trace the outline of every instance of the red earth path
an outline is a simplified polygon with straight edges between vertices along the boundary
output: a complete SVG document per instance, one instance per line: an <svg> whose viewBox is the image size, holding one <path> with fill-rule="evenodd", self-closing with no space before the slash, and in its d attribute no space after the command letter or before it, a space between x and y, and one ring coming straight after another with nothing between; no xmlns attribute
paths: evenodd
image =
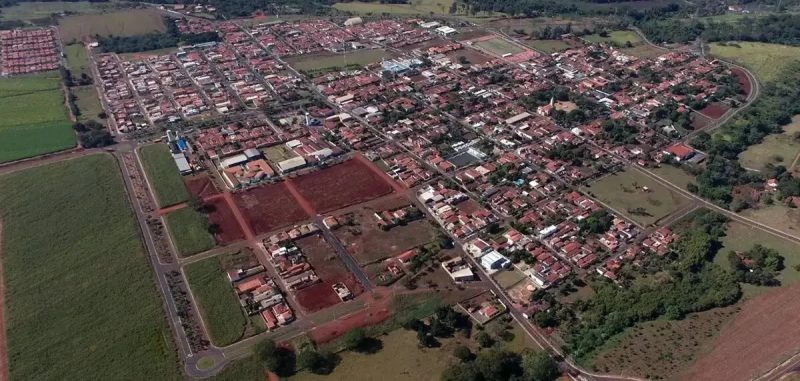
<svg viewBox="0 0 800 381"><path fill-rule="evenodd" d="M249 224L247 222L240 210L236 204L230 192L226 192L222 194L224 198L245 235L245 238L249 241L255 241L256 236Z"/></svg>

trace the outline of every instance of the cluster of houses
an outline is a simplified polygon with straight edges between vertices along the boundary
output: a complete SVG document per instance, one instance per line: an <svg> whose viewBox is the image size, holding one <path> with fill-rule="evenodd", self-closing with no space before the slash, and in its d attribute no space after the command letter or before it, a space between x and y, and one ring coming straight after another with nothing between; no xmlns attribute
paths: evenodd
<svg viewBox="0 0 800 381"><path fill-rule="evenodd" d="M285 300L282 293L275 283L267 274L263 265L247 265L240 268L232 269L227 272L228 278L237 294L241 305L248 315L260 315L264 320L267 329L271 330L290 323L295 319L294 313Z"/></svg>
<svg viewBox="0 0 800 381"><path fill-rule="evenodd" d="M131 86L127 80L125 72L116 54L100 54L96 60L97 68L99 75L99 84L102 90L106 112L115 128L122 134L149 127L149 123L138 103Z"/></svg>
<svg viewBox="0 0 800 381"><path fill-rule="evenodd" d="M26 29L4 30L0 31L0 76L6 76L54 70L58 69L60 65L60 57L59 46L56 40L56 34L54 28L40 28L36 29Z"/></svg>

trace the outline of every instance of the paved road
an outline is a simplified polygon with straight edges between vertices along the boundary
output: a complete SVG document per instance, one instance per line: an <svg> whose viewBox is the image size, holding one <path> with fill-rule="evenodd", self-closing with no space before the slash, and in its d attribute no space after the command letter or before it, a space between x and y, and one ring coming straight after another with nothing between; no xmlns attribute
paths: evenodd
<svg viewBox="0 0 800 381"><path fill-rule="evenodd" d="M323 224L323 217L318 215L315 219L315 222L326 241L334 248L339 258L362 285L366 291L372 292L373 288L367 276L355 260L349 253L338 238L334 235L330 229Z"/></svg>

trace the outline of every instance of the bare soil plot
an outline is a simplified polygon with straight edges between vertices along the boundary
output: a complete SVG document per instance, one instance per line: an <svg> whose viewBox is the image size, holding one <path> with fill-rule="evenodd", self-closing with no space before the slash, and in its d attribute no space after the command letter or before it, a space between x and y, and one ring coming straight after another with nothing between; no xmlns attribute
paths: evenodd
<svg viewBox="0 0 800 381"><path fill-rule="evenodd" d="M257 187L233 194L236 204L243 213L245 218L256 234L263 234L281 227L297 223L309 217L288 190L284 182Z"/></svg>
<svg viewBox="0 0 800 381"><path fill-rule="evenodd" d="M797 339L800 335L800 300L797 296L800 291L800 283L788 287L784 287L767 292L744 303L741 307L741 311L731 323L723 329L712 350L698 361L683 378L687 380L726 380L731 381L748 380L764 373L800 350L800 343Z"/></svg>
<svg viewBox="0 0 800 381"><path fill-rule="evenodd" d="M216 226L214 237L217 243L222 244L227 244L245 239L245 235L236 218L233 212L224 198L218 197L205 203L210 206L211 211L208 215L209 223Z"/></svg>
<svg viewBox="0 0 800 381"><path fill-rule="evenodd" d="M216 194L219 194L211 179L206 175L199 175L197 176L185 177L184 180L186 187L190 194L196 197L203 198Z"/></svg>
<svg viewBox="0 0 800 381"><path fill-rule="evenodd" d="M289 180L293 182L299 193L311 206L318 213L323 213L374 199L392 192L394 184L390 183L382 176L383 172L364 159L357 158L346 161L346 162Z"/></svg>
<svg viewBox="0 0 800 381"><path fill-rule="evenodd" d="M462 57L466 58L469 63L474 64L482 64L490 61L494 58L484 54L477 50L469 48L464 48L452 52L446 53L446 56L450 58L454 62L459 62L459 58Z"/></svg>
<svg viewBox="0 0 800 381"><path fill-rule="evenodd" d="M736 75L739 83L746 96L749 96L752 90L752 85L749 78L743 70L739 68L732 68L733 75Z"/></svg>
<svg viewBox="0 0 800 381"><path fill-rule="evenodd" d="M699 111L702 114L712 119L718 119L723 116L728 109L726 105L720 103L714 102L716 103L711 103Z"/></svg>
<svg viewBox="0 0 800 381"><path fill-rule="evenodd" d="M298 291L296 295L298 302L306 312L318 311L342 302L331 287L336 283L344 283L355 297L363 292L361 285L338 258L334 250L325 240L320 233L295 241L296 246L301 250L321 281L316 284Z"/></svg>
<svg viewBox="0 0 800 381"><path fill-rule="evenodd" d="M695 130L700 130L705 128L711 125L712 121L710 118L698 113L692 113L691 120L692 118L692 128Z"/></svg>

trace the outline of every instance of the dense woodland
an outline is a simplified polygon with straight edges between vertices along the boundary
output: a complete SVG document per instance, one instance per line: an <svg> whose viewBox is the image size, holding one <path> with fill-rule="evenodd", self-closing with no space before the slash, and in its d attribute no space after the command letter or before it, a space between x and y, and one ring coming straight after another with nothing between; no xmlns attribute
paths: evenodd
<svg viewBox="0 0 800 381"><path fill-rule="evenodd" d="M765 16L744 17L738 20L726 22L679 19L663 19L646 20L636 25L654 42L686 42L691 41L699 37L706 41L751 41L777 43L791 45L800 45L800 14L773 14Z"/></svg>

